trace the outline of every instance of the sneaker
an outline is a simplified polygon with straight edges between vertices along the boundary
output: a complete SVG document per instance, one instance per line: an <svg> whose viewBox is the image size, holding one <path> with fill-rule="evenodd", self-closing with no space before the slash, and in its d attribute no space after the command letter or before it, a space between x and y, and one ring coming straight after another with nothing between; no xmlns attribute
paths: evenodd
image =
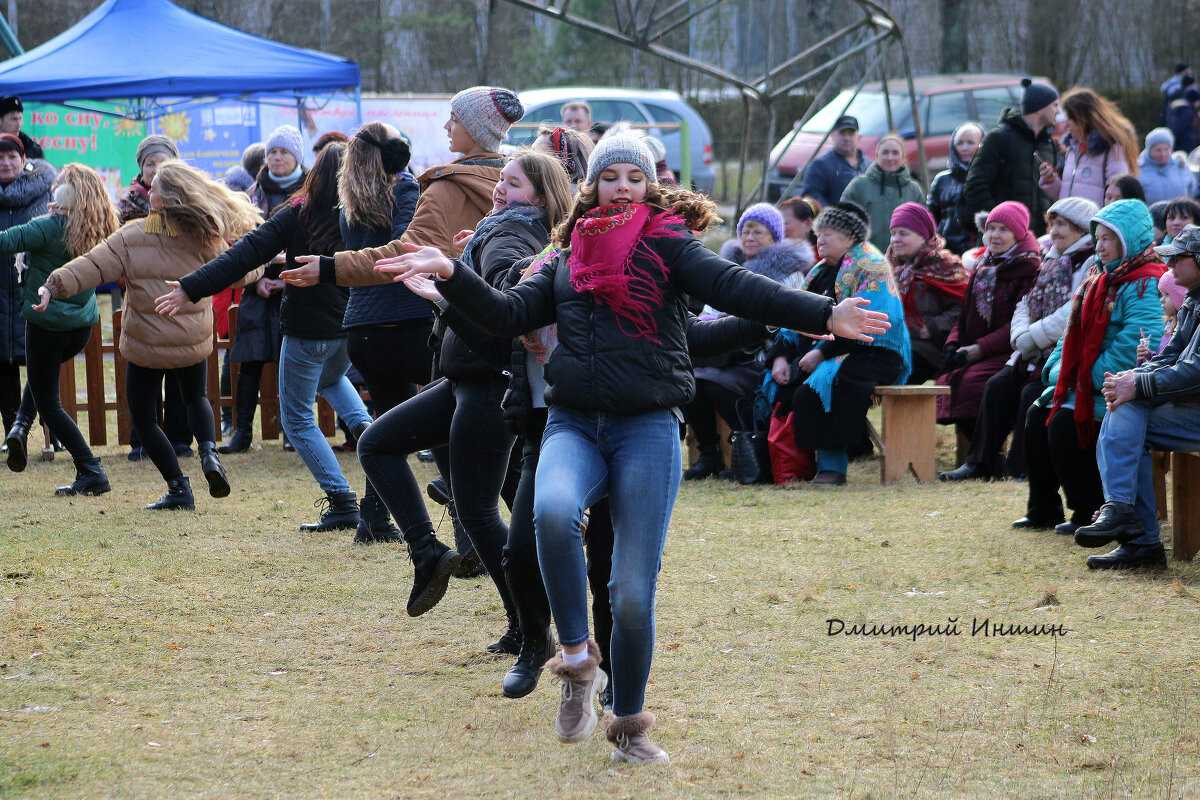
<svg viewBox="0 0 1200 800"><path fill-rule="evenodd" d="M658 763L669 764L669 755L647 736L647 732L654 722L654 714L644 711L636 715L625 717L606 716L606 738L615 745L611 755L613 761L639 765Z"/></svg>
<svg viewBox="0 0 1200 800"><path fill-rule="evenodd" d="M581 665L567 665L563 660L562 652L556 654L545 667L562 680L560 704L556 720L556 730L559 740L565 742L579 741L588 737L594 730L598 721L595 705L596 696L607 686L607 675L599 668L600 652L595 642L589 640L587 645L588 659Z"/></svg>

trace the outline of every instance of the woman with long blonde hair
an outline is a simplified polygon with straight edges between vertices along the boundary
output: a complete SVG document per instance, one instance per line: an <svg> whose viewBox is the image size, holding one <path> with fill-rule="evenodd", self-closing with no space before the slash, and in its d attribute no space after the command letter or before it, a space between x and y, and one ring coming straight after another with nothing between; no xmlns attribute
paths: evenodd
<svg viewBox="0 0 1200 800"><path fill-rule="evenodd" d="M1064 197L1083 197L1103 206L1106 185L1114 176L1127 173L1135 177L1139 175L1138 152L1133 124L1120 112L1115 104L1088 88L1073 88L1061 97L1061 108L1067 119L1069 131L1063 139L1066 154L1061 177L1055 173L1052 165L1041 164L1041 188L1054 200Z"/></svg>
<svg viewBox="0 0 1200 800"><path fill-rule="evenodd" d="M166 282L176 280L225 250L229 242L252 230L262 219L243 194L234 192L177 159L159 165L150 187L151 215L129 223L49 275L37 292L40 301L31 309L44 315L52 305L51 297L61 301L124 276L127 296L119 349L127 361L126 382L128 409L139 440L167 483L169 492L149 509L192 509L195 505L188 478L181 471L175 451L157 421L157 408L166 375L173 372L182 390L189 427L198 442L203 472L213 497L225 497L231 489L216 452L213 413L206 394L207 358L212 349L213 323L210 300L190 304L173 318L155 314L155 299L169 289Z"/></svg>
<svg viewBox="0 0 1200 800"><path fill-rule="evenodd" d="M37 300L37 289L54 269L91 249L117 229L116 211L101 177L90 167L70 162L59 175L48 214L0 233L0 254L26 253L26 273L23 286L27 374L27 382L18 418L26 433L35 413L40 413L44 423L72 455L76 470L75 482L56 490L56 495L101 494L111 489L99 460L95 457L73 419L63 410L59 389L60 367L84 349L99 318L94 289L52 303L44 315L31 311ZM11 438L8 465L14 472L25 469L25 435Z"/></svg>

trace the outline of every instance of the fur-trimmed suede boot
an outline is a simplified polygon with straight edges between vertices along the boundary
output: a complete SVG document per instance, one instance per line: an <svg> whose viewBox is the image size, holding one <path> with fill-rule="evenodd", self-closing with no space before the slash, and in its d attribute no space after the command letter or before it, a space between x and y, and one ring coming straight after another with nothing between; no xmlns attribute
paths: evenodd
<svg viewBox="0 0 1200 800"><path fill-rule="evenodd" d="M556 731L560 740L566 742L583 740L593 732L598 720L594 698L607 686L607 676L599 667L601 655L597 643L590 639L587 643L587 658L582 664L568 665L563 659L563 652L558 652L546 665L546 669L562 681L560 704L556 720Z"/></svg>
<svg viewBox="0 0 1200 800"><path fill-rule="evenodd" d="M612 760L638 765L654 763L669 763L669 756L664 750L649 739L646 732L654 725L655 717L651 712L644 711L632 716L615 716L610 712L605 714L606 738L615 746L611 756Z"/></svg>

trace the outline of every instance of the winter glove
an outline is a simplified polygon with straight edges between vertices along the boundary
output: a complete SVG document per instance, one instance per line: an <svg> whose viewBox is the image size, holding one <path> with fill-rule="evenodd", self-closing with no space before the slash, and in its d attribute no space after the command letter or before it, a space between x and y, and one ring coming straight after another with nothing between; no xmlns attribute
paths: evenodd
<svg viewBox="0 0 1200 800"><path fill-rule="evenodd" d="M1041 355L1041 350L1037 345L1031 333L1027 331L1018 335L1016 339L1013 343L1015 349L1027 363L1032 363Z"/></svg>

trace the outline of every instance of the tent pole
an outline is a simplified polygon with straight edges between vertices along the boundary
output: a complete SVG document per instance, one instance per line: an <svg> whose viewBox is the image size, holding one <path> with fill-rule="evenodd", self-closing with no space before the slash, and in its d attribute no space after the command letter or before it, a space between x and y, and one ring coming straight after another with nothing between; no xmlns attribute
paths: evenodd
<svg viewBox="0 0 1200 800"><path fill-rule="evenodd" d="M355 86L355 93L354 95L356 111L356 122L357 126L361 127L363 121L362 110L362 97L361 84Z"/></svg>

